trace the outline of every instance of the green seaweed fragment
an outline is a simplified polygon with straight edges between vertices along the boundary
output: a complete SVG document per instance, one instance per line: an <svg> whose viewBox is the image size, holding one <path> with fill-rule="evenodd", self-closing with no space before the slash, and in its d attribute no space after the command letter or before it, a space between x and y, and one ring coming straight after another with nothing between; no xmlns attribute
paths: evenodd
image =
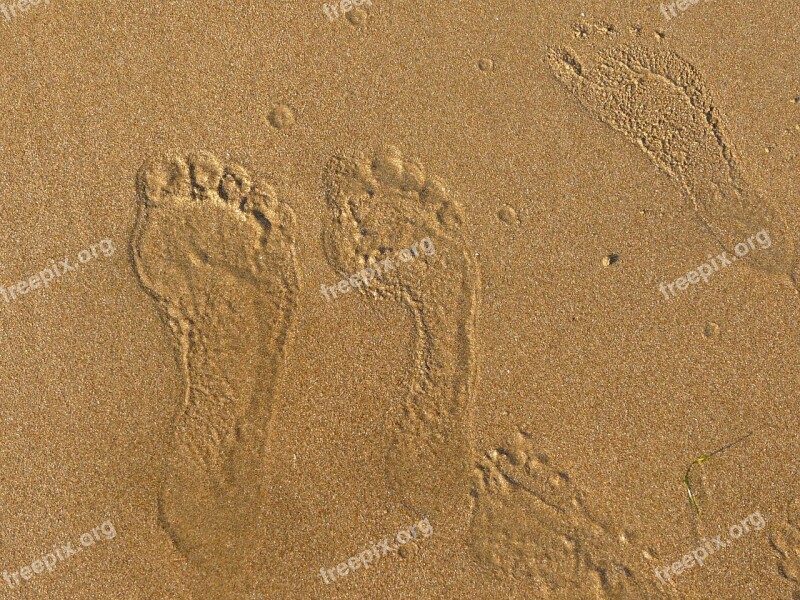
<svg viewBox="0 0 800 600"><path fill-rule="evenodd" d="M700 514L700 509L692 489L689 478L690 477L691 469L696 465L702 464L716 455L743 441L752 435L753 431L744 436L712 452L703 455L697 458L688 466L684 479L684 483L691 503L696 513Z"/></svg>

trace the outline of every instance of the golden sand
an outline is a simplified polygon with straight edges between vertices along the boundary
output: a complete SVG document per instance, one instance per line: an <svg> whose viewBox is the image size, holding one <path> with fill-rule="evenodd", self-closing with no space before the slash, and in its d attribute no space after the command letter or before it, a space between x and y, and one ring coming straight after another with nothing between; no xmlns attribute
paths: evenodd
<svg viewBox="0 0 800 600"><path fill-rule="evenodd" d="M800 127L799 26L791 3L690 2L628 6L612 3L408 3L385 0L329 3L97 3L20 0L0 6L4 250L0 294L5 391L0 436L0 590L9 598L90 599L524 598L529 599L800 599L800 499L797 463L800 212L797 207Z"/></svg>

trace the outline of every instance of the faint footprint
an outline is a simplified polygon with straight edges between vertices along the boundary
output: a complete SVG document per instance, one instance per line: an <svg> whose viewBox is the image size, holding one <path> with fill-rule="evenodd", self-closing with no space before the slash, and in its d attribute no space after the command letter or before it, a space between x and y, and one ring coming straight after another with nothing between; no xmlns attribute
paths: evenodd
<svg viewBox="0 0 800 600"><path fill-rule="evenodd" d="M135 268L143 287L157 300L179 343L186 380L186 396L175 418L173 455L168 457L159 498L160 520L180 552L205 569L225 572L228 568L242 569L237 560L249 550L264 500L263 456L272 410L272 393L298 285L295 273L292 211L276 200L273 188L254 182L240 166L223 166L211 154L203 153L187 158L176 156L147 163L138 174L139 210L132 246Z"/></svg>
<svg viewBox="0 0 800 600"><path fill-rule="evenodd" d="M595 118L609 125L641 148L659 168L677 182L692 202L698 216L722 246L732 254L736 243L745 242L761 230L767 230L773 242L769 251L748 254L747 264L771 273L788 275L796 289L800 289L793 239L780 214L745 181L737 160L736 153L722 124L722 118L699 74L692 65L671 51L649 47L638 42L617 44L592 52L592 60L584 60L571 48L552 48L547 58L551 71ZM619 34L611 27L601 40L615 40ZM592 30L586 28L577 38L592 37Z"/></svg>
<svg viewBox="0 0 800 600"><path fill-rule="evenodd" d="M800 498L795 498L790 504L786 521L780 524L770 537L770 542L779 556L779 570L782 576L795 584L794 598L800 598Z"/></svg>
<svg viewBox="0 0 800 600"><path fill-rule="evenodd" d="M454 505L468 503L470 463L470 394L473 375L473 354L472 341L478 289L478 269L459 231L460 209L438 181L425 177L422 166L404 159L396 148L390 147L370 161L360 158L334 157L325 170L326 196L334 218L325 231L325 253L331 266L346 277L427 237L434 243L435 253L404 264L374 280L368 295L398 301L412 314L415 324L414 377L400 406L391 410L388 424L391 437L387 459L387 480L397 497L410 509L436 520L455 513Z"/></svg>
<svg viewBox="0 0 800 600"><path fill-rule="evenodd" d="M538 456L530 435L519 432L510 449L497 449L488 453L478 464L476 481L473 491L473 519L469 540L476 558L483 566L504 577L512 579L520 585L520 597L579 599L626 599L635 600L674 597L673 591L659 588L655 581L652 554L636 547L627 533L614 534L590 515L584 504L582 492L573 484L567 474L552 467L546 457Z"/></svg>

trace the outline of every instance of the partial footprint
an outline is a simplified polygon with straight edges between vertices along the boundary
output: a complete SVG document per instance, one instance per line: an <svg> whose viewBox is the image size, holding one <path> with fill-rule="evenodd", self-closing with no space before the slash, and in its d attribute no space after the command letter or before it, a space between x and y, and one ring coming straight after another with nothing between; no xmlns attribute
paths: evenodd
<svg viewBox="0 0 800 600"><path fill-rule="evenodd" d="M406 507L433 520L456 513L455 505L468 505L470 461L470 396L473 373L473 337L478 285L478 269L460 233L460 210L439 181L425 177L422 166L404 159L397 149L390 147L370 161L360 158L334 157L325 171L326 196L334 216L324 235L327 261L345 278L429 237L435 252L401 264L373 280L367 295L398 301L412 314L415 324L414 377L400 406L392 408L387 426L391 436L387 460L388 483Z"/></svg>
<svg viewBox="0 0 800 600"><path fill-rule="evenodd" d="M223 572L242 569L238 562L258 541L252 539L265 498L263 458L272 410L272 393L298 285L294 260L293 215L276 197L272 187L253 181L240 166L224 166L209 153L188 157L175 156L146 163L139 175L139 212L132 243L135 268L143 286L158 302L175 335L181 351L187 392L174 422L174 453L167 458L159 501L160 519L179 551L205 570Z"/></svg>
<svg viewBox="0 0 800 600"><path fill-rule="evenodd" d="M779 570L782 576L795 584L794 598L800 598L800 498L795 498L789 506L787 520L779 525L771 535L770 540L773 547L779 556Z"/></svg>
<svg viewBox="0 0 800 600"><path fill-rule="evenodd" d="M580 599L625 599L636 600L674 597L673 591L659 588L656 582L651 554L635 546L627 533L614 534L590 515L584 504L582 492L573 484L567 474L551 466L547 458L538 455L530 435L519 432L510 448L492 450L479 464L473 493L473 520L469 539L476 558L480 564L506 579L510 578L519 584L520 597L573 600Z"/></svg>
<svg viewBox="0 0 800 600"><path fill-rule="evenodd" d="M601 37L601 42L611 42L611 47L589 51L591 58L585 58L572 48L552 48L547 58L551 71L591 115L618 131L641 148L659 168L677 182L692 202L697 214L723 248L732 255L736 244L743 243L762 230L767 230L773 245L767 250L748 255L745 263L771 273L788 275L796 289L800 289L793 239L779 213L745 181L728 135L722 124L722 118L700 75L691 64L669 50L649 47L641 42L615 43L620 34L612 28ZM582 42L588 44L598 38L591 29L582 29L578 38L591 38Z"/></svg>

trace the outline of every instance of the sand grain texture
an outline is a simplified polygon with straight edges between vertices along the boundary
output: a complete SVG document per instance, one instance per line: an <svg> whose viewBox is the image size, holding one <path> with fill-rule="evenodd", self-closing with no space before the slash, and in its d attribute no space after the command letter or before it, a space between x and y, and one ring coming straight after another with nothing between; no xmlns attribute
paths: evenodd
<svg viewBox="0 0 800 600"><path fill-rule="evenodd" d="M799 25L790 2L697 2L667 19L658 4L367 1L357 5L194 2L95 4L76 0L0 6L2 249L0 260L0 367L6 392L0 407L0 589L6 598L268 600L371 598L800 600L798 269L800 97ZM663 572L716 538L727 541L703 561L663 581ZM690 275L713 258L717 268L704 280Z"/></svg>

